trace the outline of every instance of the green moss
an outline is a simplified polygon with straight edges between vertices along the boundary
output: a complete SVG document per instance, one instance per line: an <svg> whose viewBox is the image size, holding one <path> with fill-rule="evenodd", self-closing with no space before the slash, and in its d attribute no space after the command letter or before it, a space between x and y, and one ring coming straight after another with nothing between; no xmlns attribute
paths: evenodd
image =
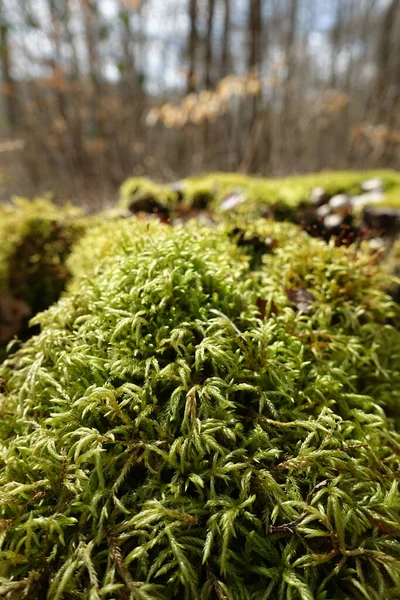
<svg viewBox="0 0 400 600"><path fill-rule="evenodd" d="M127 179L121 187L119 207L122 209L128 209L133 200L138 200L142 198L151 198L157 200L161 205L173 209L178 199L178 195L168 186L155 183L149 179L140 177Z"/></svg>
<svg viewBox="0 0 400 600"><path fill-rule="evenodd" d="M81 280L78 288L36 319L42 329L2 369L5 391L1 397L0 498L0 587L10 600L22 598L143 599L165 598L254 600L276 598L296 600L366 598L395 600L400 594L400 506L396 480L399 438L394 429L399 413L399 377L400 333L393 325L399 318L399 310L385 293L387 280L366 248L336 248L309 237L292 225L266 222L225 224L213 229L195 226L174 229L155 224L146 232L141 222L116 222L96 235L118 241L96 274ZM254 241L267 239L266 250L254 261ZM79 247L89 255L95 244L96 231Z"/></svg>
<svg viewBox="0 0 400 600"><path fill-rule="evenodd" d="M385 206L391 207L395 208L400 209L400 186L398 185L392 185L394 186L390 187L385 195L385 197L381 204Z"/></svg>
<svg viewBox="0 0 400 600"><path fill-rule="evenodd" d="M136 240L148 237L152 239L162 239L169 230L168 226L163 225L156 221L149 221L137 219L119 219L117 212L104 213L100 218L92 219L91 225L87 227L85 234L74 246L73 250L66 263L71 276L68 286L70 290L78 290L82 280L93 277L100 272L119 255L123 257L131 252L132 245Z"/></svg>
<svg viewBox="0 0 400 600"><path fill-rule="evenodd" d="M307 175L295 176L282 179L267 179L234 174L217 173L202 177L185 180L187 185L187 195L189 200L199 187L204 190L216 190L216 207L218 207L222 199L231 193L242 190L248 194L248 205L282 205L290 209L297 208L309 202L311 190L315 187L323 187L330 196L340 193L361 194L361 183L367 179L378 178L382 180L385 189L388 193L388 202L392 203L397 201L397 205L400 205L400 174L394 171L386 171L377 171L355 172L350 171L336 172L324 172ZM386 198L381 202L386 205Z"/></svg>
<svg viewBox="0 0 400 600"><path fill-rule="evenodd" d="M274 207L285 216L291 216L295 210L309 203L311 190L315 187L323 187L330 196L340 193L347 193L356 195L362 193L361 183L367 179L378 178L382 180L386 195L380 204L400 207L400 175L397 171L384 170L376 171L355 171L327 172L276 179L261 178L232 173L217 173L184 179L181 183L181 192L183 196L183 204L189 207L205 208L204 203L208 200L208 207L218 211L223 199L231 194L244 192L248 199L236 210L243 213L251 211L256 211L265 207ZM148 179L135 178L127 181L121 188L121 206L126 207L133 194L140 190L143 194L148 193L158 198L165 205L169 205L175 208L178 199L176 193L167 186L154 184Z"/></svg>
<svg viewBox="0 0 400 600"><path fill-rule="evenodd" d="M84 223L79 217L80 211L72 206L58 207L46 199L38 198L32 201L16 197L11 204L5 204L0 207L0 238L2 242L0 250L0 302L3 310L10 314L17 312L15 307L25 306L24 315L33 314L46 308L57 299L64 288L69 274L65 264L66 257L75 241L84 229ZM24 324L16 316L14 324L1 325L0 340L4 344L9 332L11 338Z"/></svg>

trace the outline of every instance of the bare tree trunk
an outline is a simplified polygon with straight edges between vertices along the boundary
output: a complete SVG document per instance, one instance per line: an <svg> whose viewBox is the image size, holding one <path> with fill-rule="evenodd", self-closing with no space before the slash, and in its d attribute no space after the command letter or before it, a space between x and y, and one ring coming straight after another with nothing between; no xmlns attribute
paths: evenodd
<svg viewBox="0 0 400 600"><path fill-rule="evenodd" d="M342 5L341 0L336 0L335 15L335 23L332 29L331 34L330 76L330 88L336 88L337 84L337 55L340 48L340 44L342 39L343 19L342 10Z"/></svg>
<svg viewBox="0 0 400 600"><path fill-rule="evenodd" d="M190 28L188 49L189 57L189 67L187 77L187 93L191 93L196 91L197 83L196 79L197 75L196 70L196 58L199 34L198 36L197 18L198 12L197 0L189 0L189 8Z"/></svg>
<svg viewBox="0 0 400 600"><path fill-rule="evenodd" d="M130 9L124 7L122 0L119 1L121 7L120 18L122 24L121 31L121 41L123 56L123 63L121 73L121 81L123 84L123 91L128 92L128 96L132 98L133 92L137 89L138 80L136 70L136 64L134 46L134 41L130 18L131 16Z"/></svg>
<svg viewBox="0 0 400 600"><path fill-rule="evenodd" d="M231 5L230 0L224 0L224 24L222 41L221 64L221 78L226 76L230 71L230 43L231 21Z"/></svg>
<svg viewBox="0 0 400 600"><path fill-rule="evenodd" d="M89 75L95 89L97 90L100 85L99 61L98 50L98 6L96 0L81 0L81 4L83 9L84 24L85 30L86 45L88 53L89 71Z"/></svg>
<svg viewBox="0 0 400 600"><path fill-rule="evenodd" d="M291 140L296 134L295 129L297 125L295 116L293 113L293 101L296 66L296 60L295 47L297 31L298 0L291 0L289 16L289 25L286 38L286 46L285 50L286 64L286 73L284 95L283 105L281 119L282 125L281 140L283 145L281 149L281 161L286 160L290 166L290 171L292 167L292 158L293 154Z"/></svg>
<svg viewBox="0 0 400 600"><path fill-rule="evenodd" d="M212 85L212 77L213 55L213 41L212 37L215 7L215 0L208 0L208 11L206 41L205 64L205 86L208 90Z"/></svg>
<svg viewBox="0 0 400 600"><path fill-rule="evenodd" d="M79 80L80 74L80 68L78 54L78 49L77 51L74 35L71 26L71 6L75 0L65 0L65 6L66 4L65 13L65 32L66 42L71 52L71 56L70 65L68 71L69 76L70 80L75 82Z"/></svg>
<svg viewBox="0 0 400 600"><path fill-rule="evenodd" d="M285 55L286 53L286 63L287 69L286 82L285 107L289 106L290 98L290 88L294 78L295 70L296 66L295 45L297 29L298 4L298 0L291 0L289 19L289 27L287 37Z"/></svg>
<svg viewBox="0 0 400 600"><path fill-rule="evenodd" d="M393 84L400 86L400 82L394 82L391 72L391 63L393 59L392 50L394 46L394 36L396 23L400 9L400 4L398 0L392 0L387 9L384 15L378 44L377 63L377 75L375 89L375 99L377 110L377 122L382 121L390 108L390 89Z"/></svg>
<svg viewBox="0 0 400 600"><path fill-rule="evenodd" d="M262 4L261 0L250 0L249 9L249 20L248 24L249 46L248 71L256 70L260 68L261 59L262 55L261 46L262 22Z"/></svg>
<svg viewBox="0 0 400 600"><path fill-rule="evenodd" d="M14 132L16 128L18 120L17 111L17 100L18 102L16 84L11 71L11 62L9 40L9 25L6 20L3 0L0 0L0 63L2 74L2 78L5 85L5 99L8 123L11 131Z"/></svg>
<svg viewBox="0 0 400 600"><path fill-rule="evenodd" d="M53 73L53 83L60 113L62 117L66 122L68 121L67 104L63 88L65 83L64 78L64 72L62 66L61 30L66 21L66 14L61 14L60 5L56 0L48 0L50 17L51 15L52 33L51 38L53 42L53 51L51 57L51 62ZM64 5L64 10L67 8Z"/></svg>

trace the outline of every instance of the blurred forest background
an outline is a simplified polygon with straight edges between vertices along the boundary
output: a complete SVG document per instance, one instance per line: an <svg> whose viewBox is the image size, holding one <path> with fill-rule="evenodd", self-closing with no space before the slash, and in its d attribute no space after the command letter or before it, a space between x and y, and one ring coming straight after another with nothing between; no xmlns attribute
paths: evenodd
<svg viewBox="0 0 400 600"><path fill-rule="evenodd" d="M126 177L134 175L172 181L188 174L218 170L241 171L272 176L326 169L400 167L400 0L0 0L0 197L6 199L12 193L31 195L54 189L58 194L104 204Z"/></svg>

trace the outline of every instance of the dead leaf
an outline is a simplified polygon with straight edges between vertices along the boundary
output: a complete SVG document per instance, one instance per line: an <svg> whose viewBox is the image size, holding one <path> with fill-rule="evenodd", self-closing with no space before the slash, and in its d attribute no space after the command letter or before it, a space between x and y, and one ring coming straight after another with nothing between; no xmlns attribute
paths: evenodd
<svg viewBox="0 0 400 600"><path fill-rule="evenodd" d="M256 302L257 307L259 308L260 312L261 319L265 318L268 301L262 298L258 298ZM278 314L278 310L274 302L272 301L270 305L270 311L269 315L274 314Z"/></svg>

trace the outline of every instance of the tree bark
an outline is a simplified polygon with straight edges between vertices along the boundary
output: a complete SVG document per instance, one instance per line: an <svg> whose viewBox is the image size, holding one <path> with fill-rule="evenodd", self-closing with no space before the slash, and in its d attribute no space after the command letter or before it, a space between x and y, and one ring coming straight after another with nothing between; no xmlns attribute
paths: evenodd
<svg viewBox="0 0 400 600"><path fill-rule="evenodd" d="M0 63L4 88L5 88L3 94L5 101L8 124L12 133L16 129L18 121L17 106L17 89L15 81L12 74L9 35L9 25L6 19L3 0L0 0Z"/></svg>
<svg viewBox="0 0 400 600"><path fill-rule="evenodd" d="M83 11L86 45L88 54L89 72L90 78L95 89L100 86L99 59L97 46L98 42L98 8L96 0L81 0Z"/></svg>
<svg viewBox="0 0 400 600"><path fill-rule="evenodd" d="M261 0L250 0L249 9L249 20L248 25L249 43L249 47L248 70L250 71L259 69L261 65L261 60L262 56L261 47L262 21L262 4Z"/></svg>
<svg viewBox="0 0 400 600"><path fill-rule="evenodd" d="M378 44L377 55L377 73L375 89L375 99L377 110L377 122L382 121L391 107L390 94L390 88L393 86L399 88L400 84L398 80L395 82L392 72L391 64L393 59L392 52L394 44L394 36L396 23L400 9L400 4L398 0L392 0L387 9L384 15Z"/></svg>
<svg viewBox="0 0 400 600"><path fill-rule="evenodd" d="M196 67L196 58L198 42L198 30L197 21L198 11L197 0L189 0L189 8L190 28L188 49L189 57L189 67L187 77L187 93L191 93L196 91L197 85L196 76L197 78Z"/></svg>
<svg viewBox="0 0 400 600"><path fill-rule="evenodd" d="M231 22L231 4L230 0L224 0L224 24L222 41L221 64L221 78L225 77L230 71L230 44Z"/></svg>
<svg viewBox="0 0 400 600"><path fill-rule="evenodd" d="M212 80L213 54L213 41L212 37L213 29L214 18L215 8L215 0L208 0L207 30L206 37L205 65L205 86L208 90L212 85L213 81Z"/></svg>

